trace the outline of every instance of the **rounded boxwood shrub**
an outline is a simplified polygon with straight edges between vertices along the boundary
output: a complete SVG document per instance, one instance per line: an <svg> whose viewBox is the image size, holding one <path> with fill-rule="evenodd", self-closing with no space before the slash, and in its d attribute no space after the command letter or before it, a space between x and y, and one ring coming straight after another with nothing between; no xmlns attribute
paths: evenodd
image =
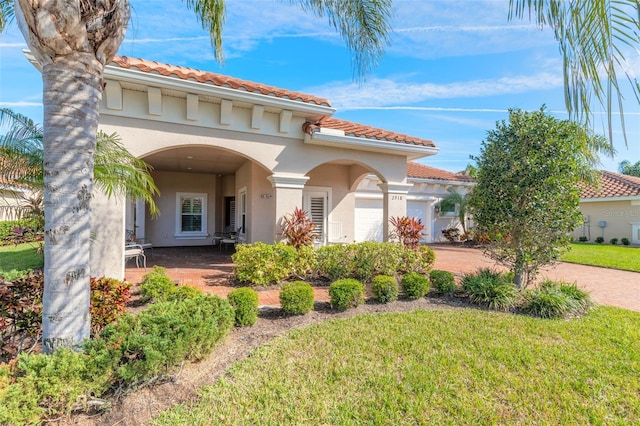
<svg viewBox="0 0 640 426"><path fill-rule="evenodd" d="M314 295L312 286L308 283L301 281L295 281L283 285L279 295L281 307L285 313L293 315L305 314L312 310L314 306Z"/></svg>
<svg viewBox="0 0 640 426"><path fill-rule="evenodd" d="M329 293L331 306L336 310L343 311L351 307L355 307L364 302L364 297L365 287L359 280L349 278L334 281L329 288Z"/></svg>
<svg viewBox="0 0 640 426"><path fill-rule="evenodd" d="M164 267L154 266L152 271L143 276L140 286L140 293L144 302L153 301L158 302L170 300L176 289L174 282L166 275L166 270Z"/></svg>
<svg viewBox="0 0 640 426"><path fill-rule="evenodd" d="M257 321L259 300L258 293L250 287L242 287L232 291L227 295L227 299L235 311L235 325L239 327L253 325Z"/></svg>
<svg viewBox="0 0 640 426"><path fill-rule="evenodd" d="M431 283L436 290L443 293L452 293L455 291L456 287L455 279L454 275L450 272L442 270L432 270L429 276Z"/></svg>
<svg viewBox="0 0 640 426"><path fill-rule="evenodd" d="M394 277L386 275L378 275L373 278L372 285L372 291L374 299L380 302L385 303L394 301L398 299L398 285L396 280Z"/></svg>
<svg viewBox="0 0 640 426"><path fill-rule="evenodd" d="M430 283L428 279L423 275L416 273L408 273L402 278L401 283L403 290L404 295L409 299L417 299L424 296L429 292L430 288Z"/></svg>

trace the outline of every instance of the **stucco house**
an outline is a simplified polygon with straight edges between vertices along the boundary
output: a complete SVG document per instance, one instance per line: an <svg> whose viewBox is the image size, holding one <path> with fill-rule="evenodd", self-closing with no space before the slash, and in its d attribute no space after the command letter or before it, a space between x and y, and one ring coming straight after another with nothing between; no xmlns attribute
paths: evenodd
<svg viewBox="0 0 640 426"><path fill-rule="evenodd" d="M620 239L624 237L629 239L632 244L640 244L640 178L607 171L601 171L600 187L583 186L579 208L584 217L584 224L575 230L572 236L576 239L586 237L589 241L593 241L598 237L603 237L606 244L613 238Z"/></svg>
<svg viewBox="0 0 640 426"><path fill-rule="evenodd" d="M405 216L413 206L411 193L416 183L407 179L407 162L436 154L438 149L432 141L334 118L335 110L327 99L212 73L140 59L117 57L104 69L105 86L100 114L100 128L108 133L117 132L130 152L153 166L153 176L162 194L156 202L162 213L158 218L151 218L143 203L96 197L92 207L95 238L92 247L92 274L124 275L123 255L113 247L122 247L126 230L131 229L157 246L209 245L215 233L234 230L241 240L249 242L263 241L269 243L281 240L279 220L299 206L310 212L319 232L318 245L360 240L357 215L360 211L359 194L375 188L381 209L381 239L387 239L390 216ZM426 199L421 211L431 211L435 199ZM427 179L419 185L436 185Z"/></svg>

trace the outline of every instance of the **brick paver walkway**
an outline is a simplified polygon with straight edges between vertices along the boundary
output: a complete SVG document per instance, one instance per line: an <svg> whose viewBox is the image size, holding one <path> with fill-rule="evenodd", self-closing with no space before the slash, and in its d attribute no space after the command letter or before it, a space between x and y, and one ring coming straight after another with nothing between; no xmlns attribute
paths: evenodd
<svg viewBox="0 0 640 426"><path fill-rule="evenodd" d="M200 288L205 292L225 297L234 287L227 285L233 265L229 254L221 253L210 247L192 247L188 248L154 248L153 258L149 258L147 271L135 268L135 262L130 261L125 272L126 279L131 282L139 282L144 274L150 270L152 265L164 266L170 278L182 285L190 285ZM589 291L597 302L640 312L640 273L630 272L565 263L561 263L554 267L544 269L541 276L569 282L576 282L578 286ZM495 267L494 262L483 256L481 250L457 246L437 245L433 247L436 252L435 268L450 271L459 277L463 274L475 271L479 267ZM260 305L279 306L279 290L259 290ZM327 288L314 288L316 301L329 301Z"/></svg>

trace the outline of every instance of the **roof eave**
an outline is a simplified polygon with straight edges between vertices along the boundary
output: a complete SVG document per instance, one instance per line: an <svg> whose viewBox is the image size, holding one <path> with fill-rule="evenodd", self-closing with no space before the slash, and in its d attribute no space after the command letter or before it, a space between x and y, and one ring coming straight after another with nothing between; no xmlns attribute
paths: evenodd
<svg viewBox="0 0 640 426"><path fill-rule="evenodd" d="M639 201L640 199L640 195L637 195L633 196L610 197L598 197L580 198L580 202L598 202L621 201Z"/></svg>
<svg viewBox="0 0 640 426"><path fill-rule="evenodd" d="M472 187L476 185L476 183L471 181L467 181L449 180L445 179L427 178L420 178L408 176L406 180L418 183L426 183L437 184L454 185Z"/></svg>
<svg viewBox="0 0 640 426"><path fill-rule="evenodd" d="M392 141L384 141L360 137L335 135L315 132L310 135L305 133L304 142L311 145L326 146L358 150L379 152L387 154L400 155L404 155L409 159L413 159L435 155L440 150L436 147L420 145L415 145Z"/></svg>
<svg viewBox="0 0 640 426"><path fill-rule="evenodd" d="M320 118L335 113L335 108L323 105L317 105L296 100L280 98L253 92L247 92L232 88L218 86L201 82L181 79L174 77L144 72L139 70L122 68L116 65L106 65L104 73L105 79L111 79L180 91L187 93L229 100L261 105L281 110L290 110L302 116L310 118Z"/></svg>

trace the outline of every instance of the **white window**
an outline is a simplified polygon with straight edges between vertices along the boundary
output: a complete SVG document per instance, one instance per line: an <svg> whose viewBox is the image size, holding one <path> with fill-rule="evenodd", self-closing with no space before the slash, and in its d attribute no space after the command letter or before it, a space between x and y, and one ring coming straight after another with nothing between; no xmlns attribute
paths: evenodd
<svg viewBox="0 0 640 426"><path fill-rule="evenodd" d="M449 200L443 199L439 204L440 211L440 215L443 216L453 216L457 215L458 211L458 205L455 203Z"/></svg>
<svg viewBox="0 0 640 426"><path fill-rule="evenodd" d="M207 193L177 193L176 198L176 237L190 238L207 237Z"/></svg>

